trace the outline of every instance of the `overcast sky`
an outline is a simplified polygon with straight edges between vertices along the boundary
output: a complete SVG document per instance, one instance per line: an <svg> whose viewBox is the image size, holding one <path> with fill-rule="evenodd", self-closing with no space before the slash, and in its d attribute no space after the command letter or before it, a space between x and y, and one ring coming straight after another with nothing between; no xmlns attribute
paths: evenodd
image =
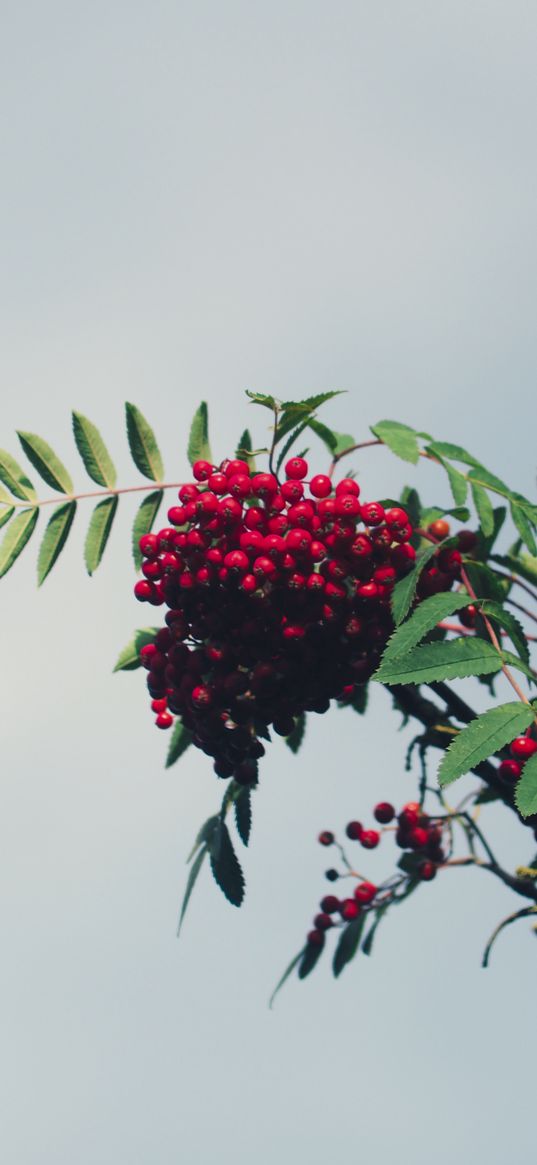
<svg viewBox="0 0 537 1165"><path fill-rule="evenodd" d="M216 456L228 454L247 423L263 445L267 415L246 403L245 388L296 398L333 387L347 391L325 410L325 420L363 440L374 421L389 416L465 445L515 488L532 493L535 485L536 117L537 10L532 2L394 0L272 3L97 0L92 3L5 3L0 50L1 154L2 446L17 454L16 428L36 431L57 447L81 489L90 488L70 437L71 407L101 426L125 486L137 483L124 438L123 401L135 401L156 428L170 480L185 478L187 429L198 401L208 400ZM326 963L306 983L290 982L272 1013L266 1002L283 968L300 946L323 891L327 855L315 842L317 832L369 814L376 800L412 798L415 786L402 764L410 732L399 733L387 694L378 690L364 722L347 712L315 718L297 761L277 741L263 763L250 851L245 854L248 894L240 912L224 902L207 870L197 886L179 943L174 935L191 840L223 791L200 754L165 772L165 739L153 727L141 674L110 675L118 650L147 616L132 597L131 500L122 499L107 554L94 579L86 576L81 553L89 512L82 502L69 545L39 594L35 586L36 539L3 583L2 756L0 843L2 1157L15 1165L206 1165L323 1164L331 1158L446 1165L463 1158L500 1165L533 1147L535 938L524 922L501 939L489 972L479 969L482 948L498 919L517 907L512 895L482 872L449 872L421 890L380 932L374 958L356 961L335 984ZM372 449L356 466L367 498L387 496L411 480L434 502L448 500L442 479ZM532 857L518 826L490 810L494 840L509 867ZM392 868L389 845L367 858L372 878Z"/></svg>

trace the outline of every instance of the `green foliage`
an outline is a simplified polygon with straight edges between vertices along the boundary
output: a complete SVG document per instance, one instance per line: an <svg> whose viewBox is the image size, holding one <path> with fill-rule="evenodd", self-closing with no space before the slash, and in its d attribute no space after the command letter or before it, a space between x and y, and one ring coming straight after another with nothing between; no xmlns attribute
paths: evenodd
<svg viewBox="0 0 537 1165"><path fill-rule="evenodd" d="M306 725L306 717L305 713L301 713L296 719L295 727L293 731L289 736L285 738L285 742L294 754L298 753L304 738Z"/></svg>
<svg viewBox="0 0 537 1165"><path fill-rule="evenodd" d="M438 776L439 784L443 787L451 783L497 752L527 728L534 718L535 713L529 705L516 701L497 706L481 714L460 732L449 746L440 765Z"/></svg>
<svg viewBox="0 0 537 1165"><path fill-rule="evenodd" d="M537 813L537 752L525 762L522 773L517 783L515 791L515 802L519 810L524 817L530 816Z"/></svg>
<svg viewBox="0 0 537 1165"><path fill-rule="evenodd" d="M473 590L478 598L488 599L501 605L510 586L504 580L484 563L471 561L466 561L465 570Z"/></svg>
<svg viewBox="0 0 537 1165"><path fill-rule="evenodd" d="M251 789L248 787L242 787L234 800L234 811L237 830L244 845L248 846L251 830L252 819L251 796Z"/></svg>
<svg viewBox="0 0 537 1165"><path fill-rule="evenodd" d="M0 578L6 574L19 556L32 534L38 518L39 512L38 507L32 507L21 511L14 517L8 526L0 546Z"/></svg>
<svg viewBox="0 0 537 1165"><path fill-rule="evenodd" d="M134 521L132 535L132 552L136 568L140 569L143 559L139 546L140 538L151 531L164 496L163 490L156 490L145 497L139 507Z"/></svg>
<svg viewBox="0 0 537 1165"><path fill-rule="evenodd" d="M397 627L407 615L414 600L417 585L422 570L434 555L440 547L453 545L455 541L451 536L438 543L428 543L418 552L413 569L405 576L397 582L393 589L391 602L393 618Z"/></svg>
<svg viewBox="0 0 537 1165"><path fill-rule="evenodd" d="M207 845L203 845L199 850L190 869L186 887L181 908L177 930L177 935L179 935L186 911L190 898L202 866L206 856L209 851Z"/></svg>
<svg viewBox="0 0 537 1165"><path fill-rule="evenodd" d="M281 989L292 973L301 961L305 953L305 948L303 948L291 961L278 982L269 1000L269 1007L272 1008L274 1000Z"/></svg>
<svg viewBox="0 0 537 1165"><path fill-rule="evenodd" d="M100 564L110 533L118 505L118 496L112 496L104 499L96 505L91 517L85 542L84 553L85 562L88 574L92 575Z"/></svg>
<svg viewBox="0 0 537 1165"><path fill-rule="evenodd" d="M164 475L163 463L153 430L138 408L134 404L127 402L125 406L128 443L133 460L141 474L153 481L161 482Z"/></svg>
<svg viewBox="0 0 537 1165"><path fill-rule="evenodd" d="M323 950L323 946L319 946L308 942L302 952L298 968L298 976L301 981L309 976L318 962Z"/></svg>
<svg viewBox="0 0 537 1165"><path fill-rule="evenodd" d="M373 434L387 446L398 457L413 464L417 464L419 459L419 453L418 434L410 427L395 421L384 420L370 427Z"/></svg>
<svg viewBox="0 0 537 1165"><path fill-rule="evenodd" d="M494 532L494 513L491 501L485 489L472 481L471 486L472 495L475 507L480 521L480 525L482 533L485 538L489 538Z"/></svg>
<svg viewBox="0 0 537 1165"><path fill-rule="evenodd" d="M211 870L217 883L230 903L236 906L240 906L243 900L245 886L243 873L232 844L228 829L223 820L220 817L211 838L209 844Z"/></svg>
<svg viewBox="0 0 537 1165"><path fill-rule="evenodd" d="M0 500L0 528L9 522L11 518L15 512L15 507L10 505L6 505Z"/></svg>
<svg viewBox="0 0 537 1165"><path fill-rule="evenodd" d="M396 684L417 684L493 673L501 669L502 658L494 647L478 638L463 637L448 641L423 645L415 648L404 656L400 656L382 663L372 679L389 685Z"/></svg>
<svg viewBox="0 0 537 1165"><path fill-rule="evenodd" d="M129 643L122 649L114 667L112 672L136 670L142 666L140 655L141 648L154 641L155 637L159 629L158 627L146 627L135 631Z"/></svg>
<svg viewBox="0 0 537 1165"><path fill-rule="evenodd" d="M212 464L213 460L209 441L208 424L208 407L206 402L201 402L192 420L188 442L187 453L190 464L194 464L198 460L206 460Z"/></svg>
<svg viewBox="0 0 537 1165"><path fill-rule="evenodd" d="M517 574L526 581L533 585L537 586L537 557L527 554L519 554L509 553L504 555L493 555L492 558L495 563Z"/></svg>
<svg viewBox="0 0 537 1165"><path fill-rule="evenodd" d="M481 614L497 622L507 633L513 645L523 661L529 665L529 646L522 625L516 617L502 605L489 600L485 600L480 607Z"/></svg>
<svg viewBox="0 0 537 1165"><path fill-rule="evenodd" d="M252 438L249 430L245 429L242 434L235 452L236 457L246 461L252 473L256 472L256 463L255 458L252 453L253 445Z"/></svg>
<svg viewBox="0 0 537 1165"><path fill-rule="evenodd" d="M169 768L180 758L192 743L192 732L182 724L180 720L177 720L172 730L171 738L166 758L165 767Z"/></svg>
<svg viewBox="0 0 537 1165"><path fill-rule="evenodd" d="M12 456L6 451L0 449L0 479L10 491L13 496L23 501L32 501L36 499L36 493L35 489L23 470Z"/></svg>
<svg viewBox="0 0 537 1165"><path fill-rule="evenodd" d="M67 501L59 506L53 513L47 525L39 551L37 567L38 585L42 584L57 560L67 540L75 514L77 506L76 501Z"/></svg>
<svg viewBox="0 0 537 1165"><path fill-rule="evenodd" d="M23 449L31 463L46 483L54 489L62 493L72 494L74 489L71 477L63 464L46 441L35 434L18 431L18 436Z"/></svg>
<svg viewBox="0 0 537 1165"><path fill-rule="evenodd" d="M367 915L365 913L361 913L354 919L347 923L341 932L334 954L332 966L334 976L338 977L344 968L355 956L358 951Z"/></svg>
<svg viewBox="0 0 537 1165"><path fill-rule="evenodd" d="M457 611L466 608L471 601L467 593L458 593L448 592L434 595L421 602L413 614L399 626L389 640L382 659L382 665L402 655L420 643L427 633L435 627L438 623Z"/></svg>
<svg viewBox="0 0 537 1165"><path fill-rule="evenodd" d="M79 412L73 411L72 416L73 431L76 445L89 477L95 482L103 487L113 489L116 484L116 470L99 431L94 424Z"/></svg>

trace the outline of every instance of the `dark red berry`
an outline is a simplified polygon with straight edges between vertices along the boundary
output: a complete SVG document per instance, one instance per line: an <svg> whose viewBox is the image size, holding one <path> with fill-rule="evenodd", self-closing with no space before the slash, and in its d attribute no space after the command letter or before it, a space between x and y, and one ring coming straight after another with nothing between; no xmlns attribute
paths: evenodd
<svg viewBox="0 0 537 1165"><path fill-rule="evenodd" d="M334 922L329 913L323 912L316 915L314 919L314 926L319 930L324 931L328 929L334 925Z"/></svg>
<svg viewBox="0 0 537 1165"><path fill-rule="evenodd" d="M340 900L334 895L326 895L321 899L320 905L323 912L329 915L338 911L340 907ZM328 871L331 873L335 873L335 871Z"/></svg>
<svg viewBox="0 0 537 1165"><path fill-rule="evenodd" d="M314 929L308 933L307 937L307 941L309 945L317 947L322 947L324 944L324 932L318 929Z"/></svg>
<svg viewBox="0 0 537 1165"><path fill-rule="evenodd" d="M509 780L517 780L520 776L522 772L522 765L518 762L507 758L500 763L498 771L500 776Z"/></svg>
<svg viewBox="0 0 537 1165"><path fill-rule="evenodd" d="M430 881L436 876L437 868L435 864L431 861L425 861L418 867L418 876L421 880Z"/></svg>
<svg viewBox="0 0 537 1165"><path fill-rule="evenodd" d="M362 836L363 830L362 824L358 821L350 821L347 825L345 831L347 837L352 840L360 840Z"/></svg>
<svg viewBox="0 0 537 1165"><path fill-rule="evenodd" d="M324 846L329 846L333 843L335 839L334 835L331 831L325 830L320 833L318 837L319 843Z"/></svg>
<svg viewBox="0 0 537 1165"><path fill-rule="evenodd" d="M395 810L392 804L387 802L381 802L376 805L374 809L374 816L377 821L382 824L387 824L391 822L395 815Z"/></svg>

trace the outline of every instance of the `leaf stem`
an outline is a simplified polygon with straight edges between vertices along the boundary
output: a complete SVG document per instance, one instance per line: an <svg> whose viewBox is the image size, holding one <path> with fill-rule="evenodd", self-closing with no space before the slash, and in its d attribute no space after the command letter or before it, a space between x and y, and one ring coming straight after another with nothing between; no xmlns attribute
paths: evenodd
<svg viewBox="0 0 537 1165"><path fill-rule="evenodd" d="M67 495L58 493L53 497L38 500L12 501L13 507L24 508L40 507L63 502L76 501L91 498L100 498L111 497L134 492L146 492L158 490L179 489L185 484L192 484L183 482L161 483L156 481L147 484L131 487L110 488Z"/></svg>

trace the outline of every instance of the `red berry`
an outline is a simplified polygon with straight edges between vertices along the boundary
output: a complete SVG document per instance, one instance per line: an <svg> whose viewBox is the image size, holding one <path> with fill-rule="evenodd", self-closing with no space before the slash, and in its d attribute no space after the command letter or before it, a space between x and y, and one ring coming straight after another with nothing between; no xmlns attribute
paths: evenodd
<svg viewBox="0 0 537 1165"><path fill-rule="evenodd" d="M324 846L329 846L333 843L335 839L334 835L331 831L325 830L320 833L318 837L319 843Z"/></svg>
<svg viewBox="0 0 537 1165"><path fill-rule="evenodd" d="M321 910L325 913L329 915L338 911L340 907L340 900L334 895L327 895L320 901Z"/></svg>
<svg viewBox="0 0 537 1165"><path fill-rule="evenodd" d="M356 901L363 905L370 903L374 898L377 892L377 887L371 883L366 881L357 885L354 891L354 897Z"/></svg>
<svg viewBox="0 0 537 1165"><path fill-rule="evenodd" d="M140 601L150 601L153 594L153 588L150 582L144 579L136 583L134 589L135 597Z"/></svg>
<svg viewBox="0 0 537 1165"><path fill-rule="evenodd" d="M220 472L212 473L208 479L208 485L211 491L217 495L221 495L227 493L227 478L225 474Z"/></svg>
<svg viewBox="0 0 537 1165"><path fill-rule="evenodd" d="M408 837L408 845L413 849L423 848L427 844L429 836L428 830L420 826L415 826L410 829Z"/></svg>
<svg viewBox="0 0 537 1165"><path fill-rule="evenodd" d="M307 476L308 470L308 463L301 457L293 457L285 464L285 471L287 478L295 480L302 480Z"/></svg>
<svg viewBox="0 0 537 1165"><path fill-rule="evenodd" d="M198 481L202 482L207 481L215 469L210 463L204 460L198 460L193 464L192 471L194 478Z"/></svg>
<svg viewBox="0 0 537 1165"><path fill-rule="evenodd" d="M307 941L309 945L319 947L323 946L325 940L323 931L315 929L308 933L307 937Z"/></svg>
<svg viewBox="0 0 537 1165"><path fill-rule="evenodd" d="M250 476L243 473L237 473L229 476L228 481L228 487L230 492L235 498L242 499L248 498L252 492L252 486Z"/></svg>
<svg viewBox="0 0 537 1165"><path fill-rule="evenodd" d="M365 504L361 508L361 513L362 519L366 525L373 526L379 525L384 521L385 515L383 507L379 503L373 502Z"/></svg>
<svg viewBox="0 0 537 1165"><path fill-rule="evenodd" d="M408 523L408 515L401 507L394 507L386 511L385 518L387 525L397 530L403 529Z"/></svg>
<svg viewBox="0 0 537 1165"><path fill-rule="evenodd" d="M476 547L478 540L476 533L469 530L460 530L457 535L457 539L458 549L463 553L468 553Z"/></svg>
<svg viewBox="0 0 537 1165"><path fill-rule="evenodd" d="M167 729L171 727L173 723L173 716L168 712L163 712L159 713L156 718L156 726L162 729Z"/></svg>
<svg viewBox="0 0 537 1165"><path fill-rule="evenodd" d="M334 925L333 919L331 917L329 913L322 912L316 915L314 919L314 926L319 930L324 931L328 929Z"/></svg>
<svg viewBox="0 0 537 1165"><path fill-rule="evenodd" d="M249 476L250 474L250 467L246 461L238 459L233 459L224 463L224 468L223 470L228 480L237 474Z"/></svg>
<svg viewBox="0 0 537 1165"><path fill-rule="evenodd" d="M213 697L211 689L205 685L201 685L194 687L191 698L194 706L198 709L202 710L209 707L212 703Z"/></svg>
<svg viewBox="0 0 537 1165"><path fill-rule="evenodd" d="M507 758L500 763L498 771L500 776L506 779L513 780L517 780L520 776L522 772L522 765L518 762Z"/></svg>
<svg viewBox="0 0 537 1165"><path fill-rule="evenodd" d="M362 824L358 821L351 821L347 824L345 832L348 838L352 840L360 840L362 836L363 830Z"/></svg>
<svg viewBox="0 0 537 1165"><path fill-rule="evenodd" d="M360 488L357 482L351 478L344 478L336 486L335 492L337 497L341 495L350 494L356 497L358 497L360 493Z"/></svg>
<svg viewBox="0 0 537 1165"><path fill-rule="evenodd" d="M332 484L330 479L327 475L316 475L310 480L309 487L310 492L315 498L324 499L328 497L332 491Z"/></svg>
<svg viewBox="0 0 537 1165"><path fill-rule="evenodd" d="M476 624L476 618L478 611L477 607L473 604L470 604L466 607L458 612L458 618L461 624L469 629L473 629Z"/></svg>
<svg viewBox="0 0 537 1165"><path fill-rule="evenodd" d="M304 494L304 487L301 481L291 479L283 483L281 487L281 495L285 502L292 505L298 503L302 498Z"/></svg>
<svg viewBox="0 0 537 1165"><path fill-rule="evenodd" d="M391 822L395 815L395 809L391 803L381 802L376 805L374 809L374 816L377 821L382 824L387 824Z"/></svg>
<svg viewBox="0 0 537 1165"><path fill-rule="evenodd" d="M450 524L444 519L437 519L429 524L427 528L428 532L435 538L441 540L448 536L450 532Z"/></svg>
<svg viewBox="0 0 537 1165"><path fill-rule="evenodd" d="M417 824L419 818L421 813L421 808L418 802L411 802L404 805L399 817L399 821L402 826L408 827Z"/></svg>
<svg viewBox="0 0 537 1165"><path fill-rule="evenodd" d="M258 473L253 476L252 481L253 493L260 498L269 498L278 491L278 482L274 475L269 473Z"/></svg>
<svg viewBox="0 0 537 1165"><path fill-rule="evenodd" d="M360 914L361 908L358 902L353 898L349 898L342 901L340 908L341 915L345 921L350 921L356 918Z"/></svg>
<svg viewBox="0 0 537 1165"><path fill-rule="evenodd" d="M433 862L426 860L418 867L418 876L421 880L430 881L436 876L437 868Z"/></svg>
<svg viewBox="0 0 537 1165"><path fill-rule="evenodd" d="M361 844L364 848L371 849L376 848L380 841L380 833L375 830L363 830L360 839Z"/></svg>
<svg viewBox="0 0 537 1165"><path fill-rule="evenodd" d="M526 760L537 752L537 743L528 736L519 736L510 744L510 751L513 757L523 761Z"/></svg>

